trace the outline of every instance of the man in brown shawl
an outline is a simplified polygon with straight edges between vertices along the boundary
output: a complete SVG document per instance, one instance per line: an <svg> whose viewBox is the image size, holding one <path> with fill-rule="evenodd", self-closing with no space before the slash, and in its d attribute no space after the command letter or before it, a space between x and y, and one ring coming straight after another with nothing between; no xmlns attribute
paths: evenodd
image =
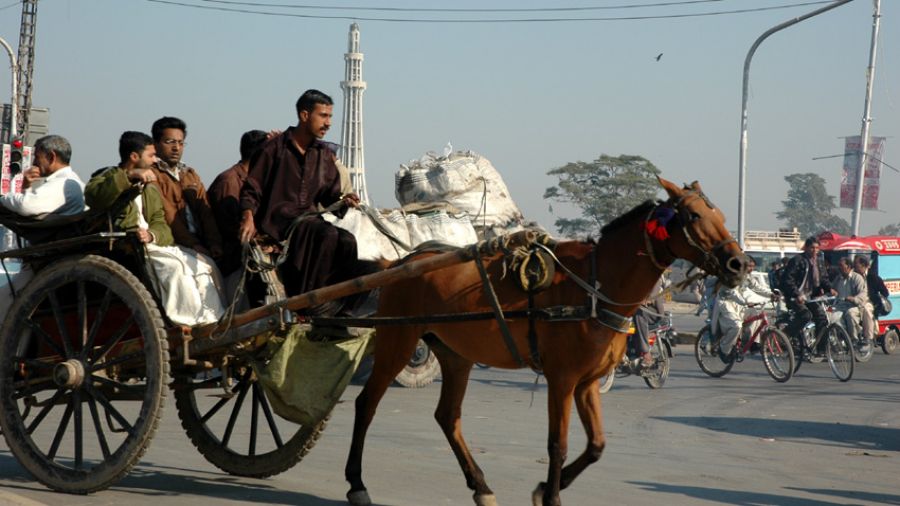
<svg viewBox="0 0 900 506"><path fill-rule="evenodd" d="M335 163L336 155L330 145L322 141L331 124L333 100L318 90L307 90L296 102L298 124L268 142L251 158L249 173L240 195L242 214L240 237L242 243L247 243L259 233L286 244L289 256L279 269L288 296L292 296L352 278L363 273L364 268L358 260L356 239L352 234L325 221L318 213L317 204L327 208L339 201L351 207L359 206L359 198L355 193L342 194L340 176ZM341 307L340 302L313 309L313 314L335 314ZM336 214L345 212L343 207Z"/></svg>

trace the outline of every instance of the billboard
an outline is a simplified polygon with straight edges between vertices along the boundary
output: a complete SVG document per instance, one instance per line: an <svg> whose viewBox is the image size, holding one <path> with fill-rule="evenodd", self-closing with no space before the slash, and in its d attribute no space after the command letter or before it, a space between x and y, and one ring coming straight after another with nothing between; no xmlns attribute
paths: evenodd
<svg viewBox="0 0 900 506"><path fill-rule="evenodd" d="M861 136L851 136L845 138L845 146L840 193L840 207L855 209L857 186L857 174L860 163ZM867 162L864 176L862 209L878 209L877 203L880 187L880 174L884 151L884 137L870 137L867 152Z"/></svg>

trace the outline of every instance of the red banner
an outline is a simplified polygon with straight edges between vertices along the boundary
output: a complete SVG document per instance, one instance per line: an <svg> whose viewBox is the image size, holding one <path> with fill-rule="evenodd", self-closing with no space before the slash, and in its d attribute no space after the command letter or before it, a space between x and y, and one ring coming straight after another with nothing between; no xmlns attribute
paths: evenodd
<svg viewBox="0 0 900 506"><path fill-rule="evenodd" d="M862 205L862 209L879 209L877 205L880 187L880 174L884 148L884 137L870 137L867 153L866 166L864 177ZM860 164L860 136L852 136L845 139L845 149L840 192L840 207L855 209L857 186L857 175Z"/></svg>

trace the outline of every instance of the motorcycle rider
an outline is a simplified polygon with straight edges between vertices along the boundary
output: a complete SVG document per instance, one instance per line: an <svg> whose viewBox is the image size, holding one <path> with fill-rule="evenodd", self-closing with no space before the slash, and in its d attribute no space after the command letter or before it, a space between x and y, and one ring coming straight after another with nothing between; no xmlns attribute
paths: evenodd
<svg viewBox="0 0 900 506"><path fill-rule="evenodd" d="M819 257L820 243L814 235L805 240L802 253L791 258L785 269L782 279L782 287L788 308L794 316L786 328L788 336L799 336L804 326L810 321L815 321L817 337L829 323L824 309L820 304L808 303L808 299L831 292L831 288L823 258Z"/></svg>
<svg viewBox="0 0 900 506"><path fill-rule="evenodd" d="M668 280L664 274L652 289L648 298L633 316L635 331L631 337L631 343L632 347L640 356L640 365L643 367L651 367L653 364L653 358L650 352L649 341L649 328L650 324L659 322L665 314L665 309L663 293Z"/></svg>

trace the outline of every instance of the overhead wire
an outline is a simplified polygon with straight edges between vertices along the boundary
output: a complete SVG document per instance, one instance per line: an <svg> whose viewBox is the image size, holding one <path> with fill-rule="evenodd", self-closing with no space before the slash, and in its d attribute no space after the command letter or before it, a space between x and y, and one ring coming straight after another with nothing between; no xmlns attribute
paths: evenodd
<svg viewBox="0 0 900 506"><path fill-rule="evenodd" d="M351 10L405 12L462 12L481 13L504 12L548 12L571 11L612 10L686 5L708 3L717 3L730 0L684 0L648 3L604 6L560 7L514 8L438 8L347 6L313 5L278 3L272 3L256 1L226 0L198 0L203 2L210 3L259 7L270 7L294 9L321 10Z"/></svg>
<svg viewBox="0 0 900 506"><path fill-rule="evenodd" d="M444 23L448 24L467 23L489 24L494 23L526 23L612 21L630 21L703 17L736 14L743 14L830 3L834 0L820 0L800 2L773 6L693 13L635 16L585 17L563 17L475 19L433 18L401 18L335 15L306 14L283 12L277 12L237 8L192 4L174 0L144 0L148 2L174 6L216 11L270 16L275 17L287 17L309 19L323 19L378 22L411 23Z"/></svg>

